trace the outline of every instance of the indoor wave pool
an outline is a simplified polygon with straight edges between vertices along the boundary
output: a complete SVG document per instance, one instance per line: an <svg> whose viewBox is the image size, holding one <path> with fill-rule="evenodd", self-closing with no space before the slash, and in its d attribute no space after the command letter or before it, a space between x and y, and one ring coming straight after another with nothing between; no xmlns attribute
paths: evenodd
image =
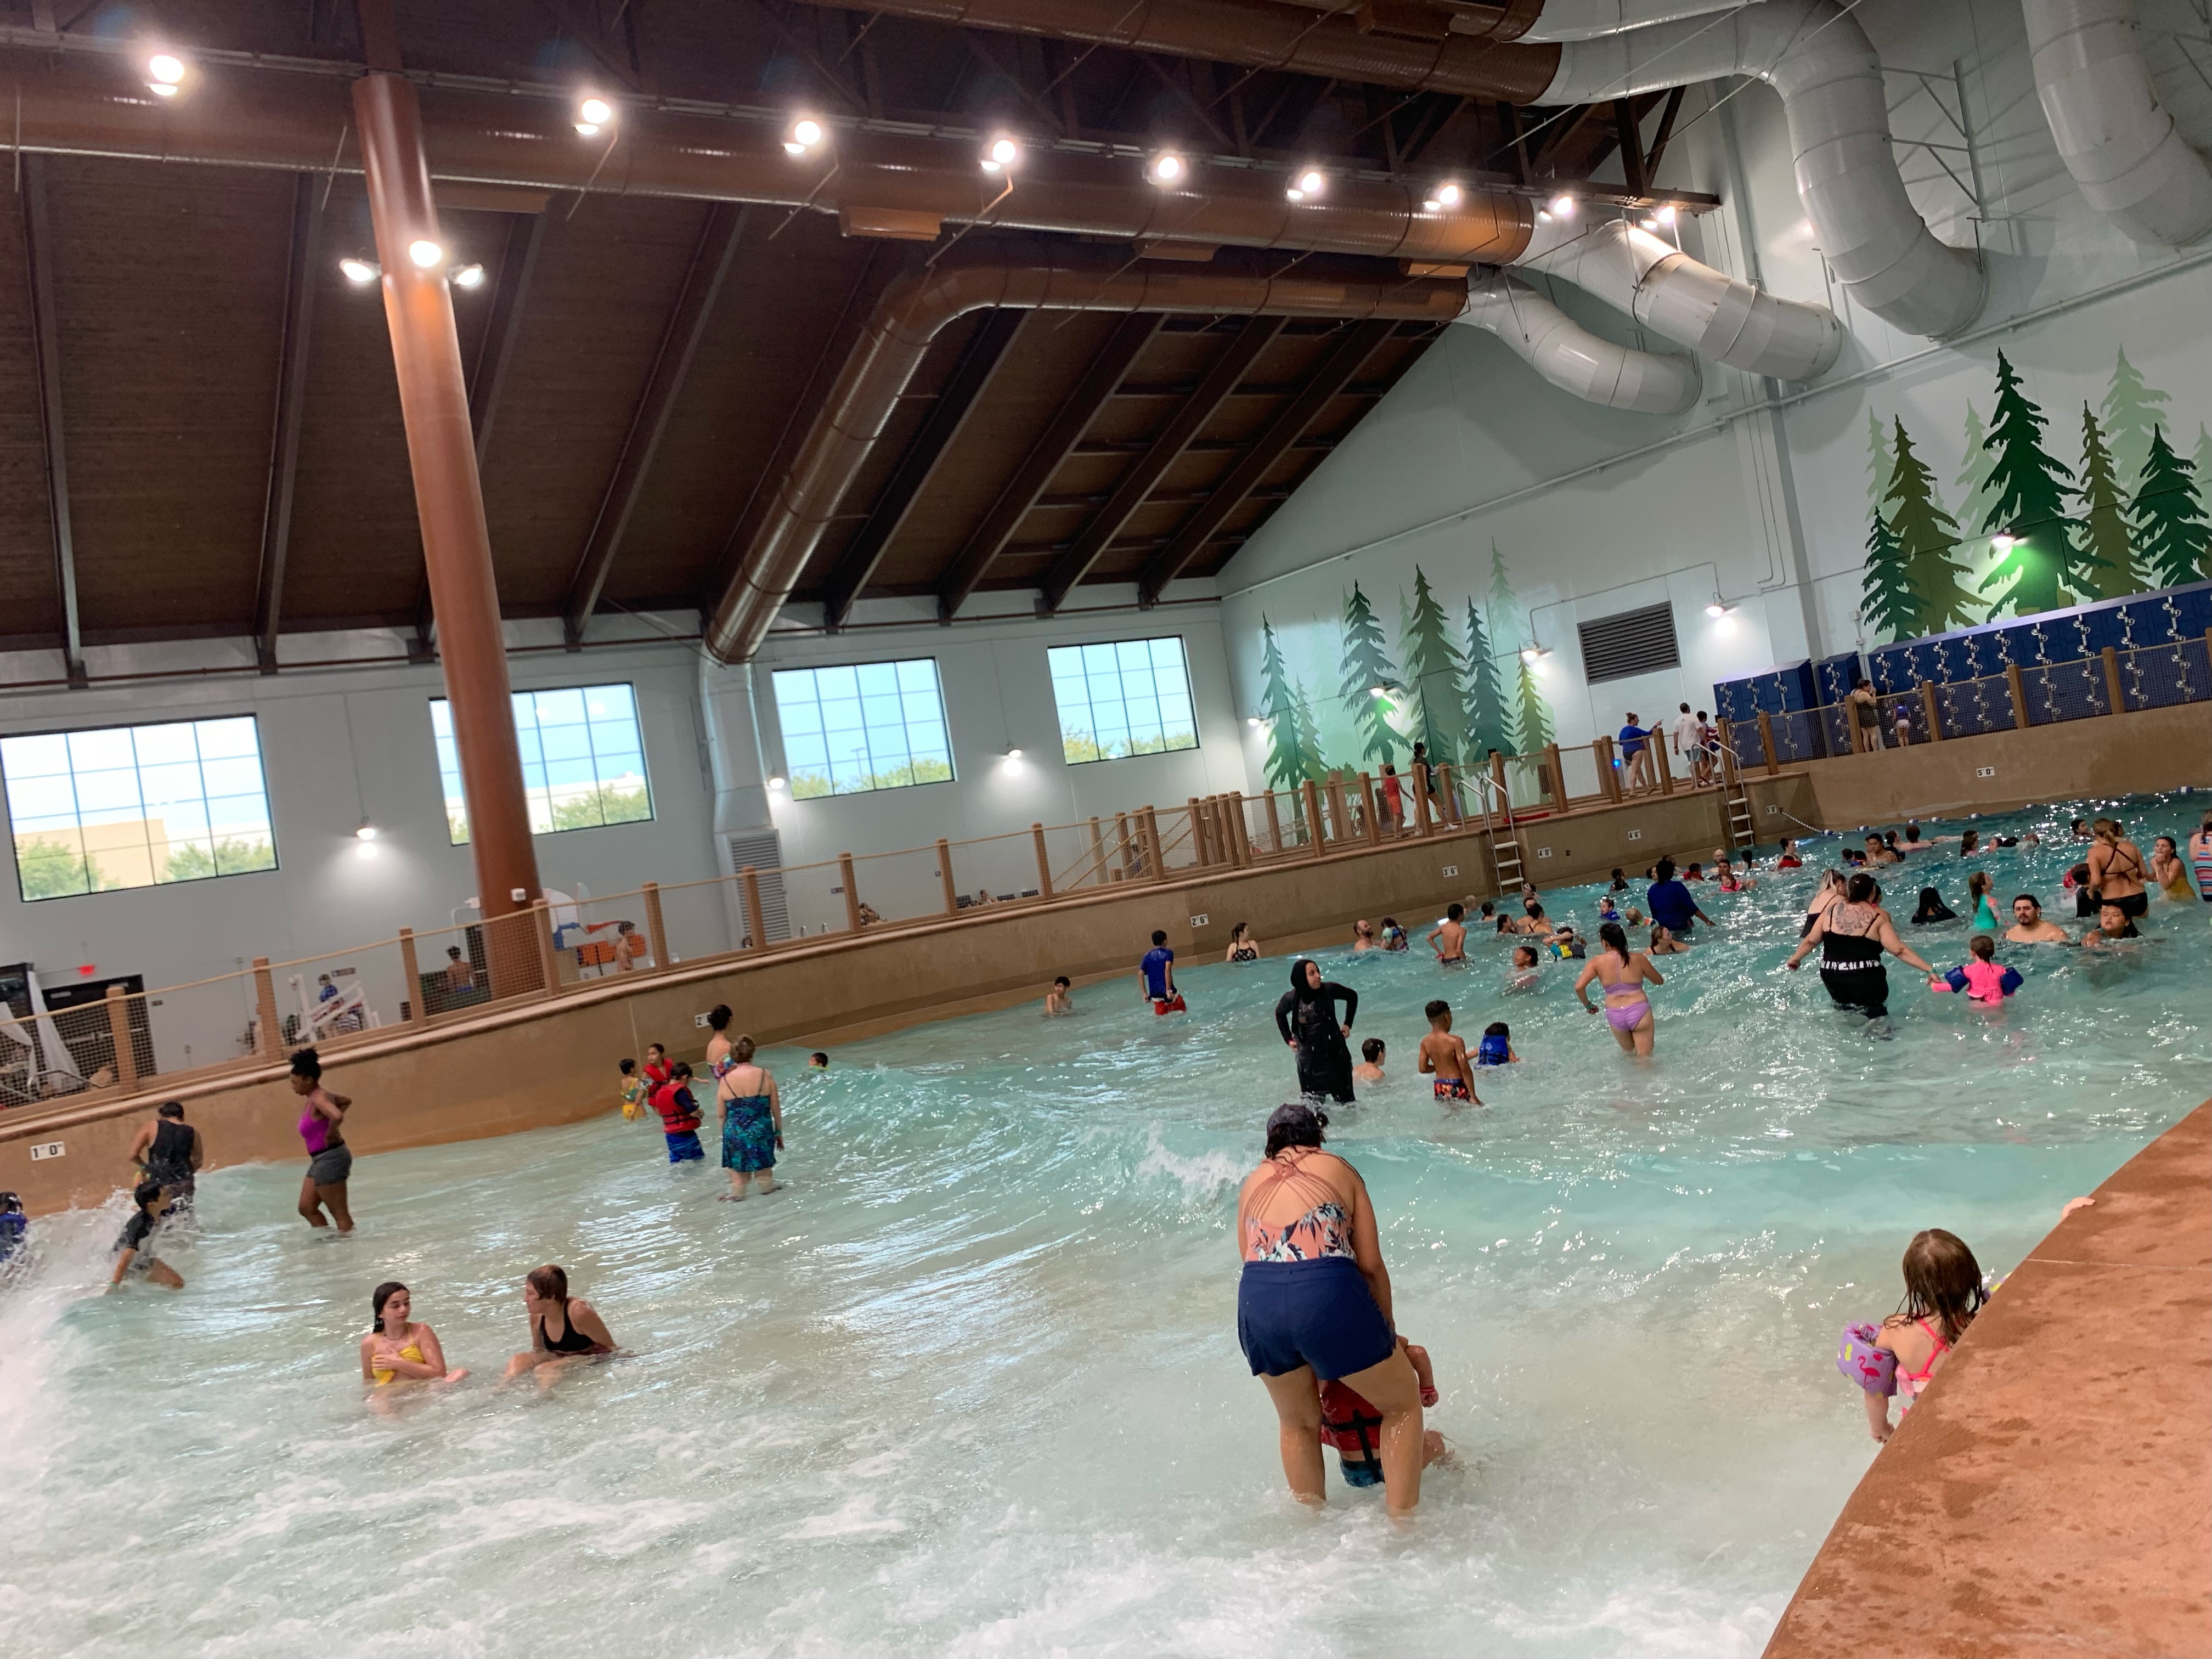
<svg viewBox="0 0 2212 1659"><path fill-rule="evenodd" d="M1235 1340L1234 1194L1293 1075L1269 1018L1289 967L1275 940L1257 965L1182 963L1187 1017L1154 1018L1127 978L1079 989L1075 1018L1045 1020L1036 1002L846 1047L811 1078L799 1050L767 1054L786 1089L788 1190L732 1206L719 1169L665 1164L656 1125L607 1115L574 1127L362 1158L351 1182L356 1237L311 1234L294 1212L299 1165L229 1168L202 1180L199 1237L157 1243L188 1288L101 1293L122 1206L39 1222L37 1257L0 1296L0 1482L9 1496L0 1650L36 1656L744 1655L1755 1655L1875 1448L1833 1357L1839 1325L1897 1303L1899 1254L1917 1228L1947 1226L2002 1272L2084 1193L2203 1097L2211 1069L2212 907L2157 901L2137 946L2113 955L2006 946L2027 986L1997 1012L1933 994L1894 967L1891 1041L1832 1011L1814 971L1779 972L1832 837L1749 895L1700 894L1720 929L1661 965L1656 1058L1631 1061L1570 996L1573 967L1550 963L1534 992L1505 994L1505 943L1475 936L1463 971L1411 955L1321 953L1363 999L1353 1036L1388 1040L1389 1080L1336 1113L1332 1143L1365 1174L1379 1212L1402 1331L1433 1353L1455 1465L1431 1472L1409 1528L1329 1469L1329 1507L1304 1511L1285 1492L1272 1413ZM2071 920L2066 808L1975 821L1980 831L2040 830L2041 848L1917 854L1884 881L1901 925L1928 883L1961 912L1968 867ZM629 1352L537 1389L494 1388L507 1354L525 1346L521 1275L558 1261ZM356 1370L373 1285L401 1279L468 1382L370 1412ZM1482 1107L1441 1107L1413 1067L1425 1001L1443 995L1468 1039L1504 1018L1525 1064L1480 1078ZM2138 841L2195 828L2201 795L2124 804ZM1963 958L1966 927L1900 929L1939 968ZM1547 892L1548 908L1594 933L1595 887Z"/></svg>

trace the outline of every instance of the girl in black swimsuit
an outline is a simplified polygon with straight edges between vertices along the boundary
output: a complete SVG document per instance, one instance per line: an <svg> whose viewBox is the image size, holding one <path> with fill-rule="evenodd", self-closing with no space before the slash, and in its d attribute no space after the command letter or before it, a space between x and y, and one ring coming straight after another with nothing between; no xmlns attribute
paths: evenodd
<svg viewBox="0 0 2212 1659"><path fill-rule="evenodd" d="M561 1362L614 1352L615 1342L605 1322L586 1300L569 1297L565 1271L549 1263L532 1270L526 1277L525 1298L532 1344L530 1351L514 1355L507 1368L505 1380L510 1381L527 1371L536 1371L541 1387L549 1386L562 1367ZM557 1317L561 1328L556 1336L551 1328Z"/></svg>
<svg viewBox="0 0 2212 1659"><path fill-rule="evenodd" d="M1881 888L1872 877L1863 872L1850 877L1843 902L1828 910L1817 930L1803 939L1784 965L1795 971L1818 940L1821 953L1820 976L1836 1006L1861 1013L1872 1021L1886 1021L1889 986L1882 959L1884 953L1895 955L1932 977L1934 969L1897 936L1893 922L1880 905Z"/></svg>

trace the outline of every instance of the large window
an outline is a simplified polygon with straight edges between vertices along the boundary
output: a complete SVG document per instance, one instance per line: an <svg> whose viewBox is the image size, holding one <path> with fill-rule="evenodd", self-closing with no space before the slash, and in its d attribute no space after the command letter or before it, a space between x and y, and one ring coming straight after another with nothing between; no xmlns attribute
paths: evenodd
<svg viewBox="0 0 2212 1659"><path fill-rule="evenodd" d="M626 684L513 693L512 700L532 830L539 835L652 819L653 811L634 690ZM470 840L466 808L447 702L434 698L431 709L451 839L456 846Z"/></svg>
<svg viewBox="0 0 2212 1659"><path fill-rule="evenodd" d="M1184 649L1179 637L1048 648L1048 656L1066 762L1074 764L1199 747Z"/></svg>
<svg viewBox="0 0 2212 1659"><path fill-rule="evenodd" d="M254 718L246 716L0 738L0 754L21 896L35 900L273 869L276 862Z"/></svg>
<svg viewBox="0 0 2212 1659"><path fill-rule="evenodd" d="M805 799L951 781L954 776L937 665L933 659L922 659L775 672L773 680L792 796Z"/></svg>

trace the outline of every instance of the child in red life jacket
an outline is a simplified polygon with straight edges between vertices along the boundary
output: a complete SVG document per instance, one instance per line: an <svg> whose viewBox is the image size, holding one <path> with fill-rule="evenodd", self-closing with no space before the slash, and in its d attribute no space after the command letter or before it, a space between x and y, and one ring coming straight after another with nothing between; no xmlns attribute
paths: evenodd
<svg viewBox="0 0 2212 1659"><path fill-rule="evenodd" d="M653 1089L650 1097L651 1103L662 1120L669 1164L703 1160L704 1154L696 1133L702 1121L700 1111L688 1085L693 1073L688 1063L678 1061L668 1067L668 1079Z"/></svg>
<svg viewBox="0 0 2212 1659"><path fill-rule="evenodd" d="M1378 1486L1384 1483L1378 1439L1382 1414L1370 1402L1339 1380L1319 1383L1322 1443L1338 1449L1344 1479L1352 1487ZM1400 1337L1397 1340L1415 1369L1424 1408L1435 1407L1439 1398L1428 1351ZM1424 1429L1424 1468L1446 1459L1449 1452L1443 1434L1435 1429Z"/></svg>

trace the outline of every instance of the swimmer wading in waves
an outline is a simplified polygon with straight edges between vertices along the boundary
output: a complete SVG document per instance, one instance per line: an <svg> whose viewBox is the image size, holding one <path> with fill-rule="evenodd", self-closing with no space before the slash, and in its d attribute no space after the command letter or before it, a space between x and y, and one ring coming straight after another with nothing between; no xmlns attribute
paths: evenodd
<svg viewBox="0 0 2212 1659"><path fill-rule="evenodd" d="M1295 1054L1300 1092L1348 1103L1353 1102L1352 1063L1348 1042L1358 1006L1358 994L1349 987L1323 980L1318 963L1301 957L1291 965L1290 990L1279 1000L1273 1012L1279 1032ZM1342 1024L1335 1019L1334 1004L1346 1005Z"/></svg>

